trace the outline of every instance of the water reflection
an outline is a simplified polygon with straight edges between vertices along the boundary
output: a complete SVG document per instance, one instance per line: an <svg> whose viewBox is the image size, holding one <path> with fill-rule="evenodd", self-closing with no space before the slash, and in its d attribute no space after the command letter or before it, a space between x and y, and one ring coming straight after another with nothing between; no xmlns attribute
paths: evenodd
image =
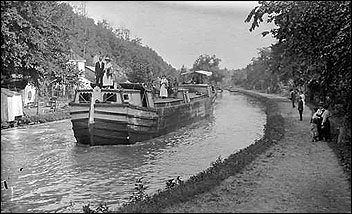
<svg viewBox="0 0 352 214"><path fill-rule="evenodd" d="M261 137L266 117L258 103L244 96L224 91L222 95L218 98L214 107L214 113L211 117L161 137L151 140L127 146L103 146L91 147L76 145L70 120L32 126L26 129L15 129L3 131L1 135L1 180L9 180L9 185L15 189L12 193L2 187L1 194L2 206L0 211L9 212L66 212L70 211L81 212L83 205L89 202L103 201L113 207L128 200L133 191L135 180L141 176L148 186L147 193L151 194L165 187L165 180L179 176L184 180L210 166L211 162L220 156L224 158L253 142L257 138ZM74 203L70 208L70 202ZM17 170L22 167L22 171Z"/></svg>

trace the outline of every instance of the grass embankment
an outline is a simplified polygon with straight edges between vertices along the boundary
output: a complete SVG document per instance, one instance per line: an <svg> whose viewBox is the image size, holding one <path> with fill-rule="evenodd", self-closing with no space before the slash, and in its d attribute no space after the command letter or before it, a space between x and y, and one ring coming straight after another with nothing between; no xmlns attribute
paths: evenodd
<svg viewBox="0 0 352 214"><path fill-rule="evenodd" d="M162 191L142 201L138 201L124 205L115 212L122 213L136 213L140 212L149 213L161 212L165 208L175 204L187 201L193 198L194 196L208 191L214 187L220 184L221 181L240 172L260 154L264 152L272 145L278 142L284 136L284 120L280 113L279 114L277 103L274 101L265 97L246 91L240 91L244 94L255 98L262 102L265 107L265 112L267 115L267 120L264 129L264 136L249 146L245 148L223 160L219 159L213 162L212 166L192 177L183 183L174 187L174 188Z"/></svg>
<svg viewBox="0 0 352 214"><path fill-rule="evenodd" d="M55 121L66 119L70 118L69 108L67 104L69 102L59 102L56 109L50 109L50 107L39 107L39 109L36 108L38 107L28 108L24 108L23 111L24 114L21 119L11 122L2 122L1 125L1 129L6 129L15 127L20 126L25 126L30 125Z"/></svg>

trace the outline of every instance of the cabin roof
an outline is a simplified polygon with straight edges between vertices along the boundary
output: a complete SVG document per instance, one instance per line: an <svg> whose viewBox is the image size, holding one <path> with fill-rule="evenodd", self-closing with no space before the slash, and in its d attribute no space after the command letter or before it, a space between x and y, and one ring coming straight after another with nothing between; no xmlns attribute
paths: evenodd
<svg viewBox="0 0 352 214"><path fill-rule="evenodd" d="M199 70L196 71L188 70L186 72L179 74L182 75L192 74L196 73L208 76L211 76L212 74L213 73L209 71Z"/></svg>

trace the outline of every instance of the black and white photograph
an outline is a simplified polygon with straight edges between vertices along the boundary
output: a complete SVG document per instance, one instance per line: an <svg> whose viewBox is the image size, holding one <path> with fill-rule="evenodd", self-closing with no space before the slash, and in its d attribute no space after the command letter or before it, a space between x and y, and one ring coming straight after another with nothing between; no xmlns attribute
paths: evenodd
<svg viewBox="0 0 352 214"><path fill-rule="evenodd" d="M351 1L1 1L1 213L351 213L351 6Z"/></svg>

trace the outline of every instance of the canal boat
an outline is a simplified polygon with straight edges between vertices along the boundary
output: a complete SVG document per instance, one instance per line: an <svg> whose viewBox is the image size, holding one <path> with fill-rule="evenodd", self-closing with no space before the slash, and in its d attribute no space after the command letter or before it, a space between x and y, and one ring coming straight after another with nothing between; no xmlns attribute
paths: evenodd
<svg viewBox="0 0 352 214"><path fill-rule="evenodd" d="M212 114L213 110L213 104L216 98L216 92L215 88L208 84L183 84L178 87L177 93L172 97L160 98L143 84L137 83L119 83L120 88L112 89L102 89L96 86L92 89L86 89L76 90L74 100L69 103L72 127L77 143L91 145L107 145L132 144L154 138L168 133L188 124L198 121Z"/></svg>

